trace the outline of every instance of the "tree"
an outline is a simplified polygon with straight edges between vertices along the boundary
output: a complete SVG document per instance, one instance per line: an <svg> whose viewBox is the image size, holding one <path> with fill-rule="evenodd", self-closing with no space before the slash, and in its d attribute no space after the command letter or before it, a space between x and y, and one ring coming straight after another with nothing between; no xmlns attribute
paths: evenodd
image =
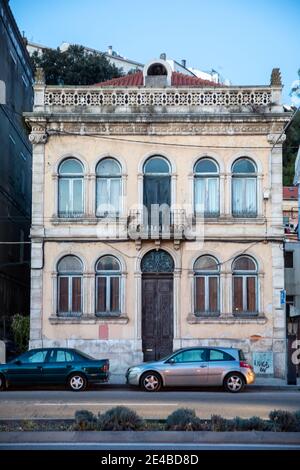
<svg viewBox="0 0 300 470"><path fill-rule="evenodd" d="M295 170L294 165L300 143L300 109L298 111L289 127L286 132L286 140L283 146L283 185L288 186L293 185L293 181ZM300 68L298 71L299 80L297 80L293 83L290 94L292 102L296 107L300 107ZM296 109L294 107L294 112Z"/></svg>
<svg viewBox="0 0 300 470"><path fill-rule="evenodd" d="M67 50L63 52L59 49L46 49L40 57L36 51L32 56L34 66L43 68L45 74L46 84L53 85L90 85L114 78L122 76L122 70L109 63L104 54L100 53L90 53L86 52L83 46L71 45Z"/></svg>

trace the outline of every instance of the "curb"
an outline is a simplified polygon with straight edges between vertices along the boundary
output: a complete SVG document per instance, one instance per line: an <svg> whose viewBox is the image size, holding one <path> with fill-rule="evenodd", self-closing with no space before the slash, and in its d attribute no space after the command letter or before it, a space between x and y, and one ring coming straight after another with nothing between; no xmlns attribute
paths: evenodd
<svg viewBox="0 0 300 470"><path fill-rule="evenodd" d="M203 431L197 432L163 431L104 431L100 432L94 431L76 431L72 432L64 431L31 432L25 431L20 432L6 432L0 433L0 444L14 444L23 443L27 444L38 443L46 444L65 443L114 443L118 444L133 443L169 443L211 444L282 444L280 445L291 444L296 445L300 447L300 433L292 432L284 432L286 433L264 431L222 432Z"/></svg>

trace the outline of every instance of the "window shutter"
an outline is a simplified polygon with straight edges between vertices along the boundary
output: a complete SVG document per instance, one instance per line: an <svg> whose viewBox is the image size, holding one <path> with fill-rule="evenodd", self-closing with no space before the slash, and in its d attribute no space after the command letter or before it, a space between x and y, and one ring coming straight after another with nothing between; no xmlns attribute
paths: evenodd
<svg viewBox="0 0 300 470"><path fill-rule="evenodd" d="M234 276L233 279L234 284L233 309L234 312L242 312L243 310L243 278L240 276Z"/></svg>
<svg viewBox="0 0 300 470"><path fill-rule="evenodd" d="M247 311L252 312L256 312L257 309L256 304L256 278L254 277L248 277L247 280Z"/></svg>
<svg viewBox="0 0 300 470"><path fill-rule="evenodd" d="M204 312L205 310L205 278L203 277L196 277L195 280L195 312Z"/></svg>
<svg viewBox="0 0 300 470"><path fill-rule="evenodd" d="M68 278L66 277L60 277L59 280L59 294L58 305L58 309L59 313L68 312L69 308L68 307Z"/></svg>
<svg viewBox="0 0 300 470"><path fill-rule="evenodd" d="M218 281L217 277L209 277L209 311L212 312L217 312L218 310Z"/></svg>
<svg viewBox="0 0 300 470"><path fill-rule="evenodd" d="M96 311L98 312L102 312L102 313L106 311L106 278L101 276L102 277L98 276L100 277L97 277L97 300Z"/></svg>
<svg viewBox="0 0 300 470"><path fill-rule="evenodd" d="M120 278L118 277L111 277L110 279L111 283L110 296L110 303L111 311L113 312L117 312L120 310L119 306L120 304L119 299L119 290Z"/></svg>
<svg viewBox="0 0 300 470"><path fill-rule="evenodd" d="M81 307L82 303L81 298L81 278L79 277L73 277L72 280L72 312L81 312L82 308Z"/></svg>

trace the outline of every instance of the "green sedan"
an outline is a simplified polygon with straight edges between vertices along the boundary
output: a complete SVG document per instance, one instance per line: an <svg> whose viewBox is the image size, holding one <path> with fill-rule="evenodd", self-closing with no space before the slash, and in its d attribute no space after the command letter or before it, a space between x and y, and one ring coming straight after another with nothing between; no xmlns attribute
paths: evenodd
<svg viewBox="0 0 300 470"><path fill-rule="evenodd" d="M0 364L0 390L4 390L10 386L35 385L41 386L54 385L64 385L73 391L83 391L91 383L107 382L109 377L109 360L105 359L97 360L86 354L75 349L65 348L40 348L31 350L19 356L10 362L5 364Z"/></svg>

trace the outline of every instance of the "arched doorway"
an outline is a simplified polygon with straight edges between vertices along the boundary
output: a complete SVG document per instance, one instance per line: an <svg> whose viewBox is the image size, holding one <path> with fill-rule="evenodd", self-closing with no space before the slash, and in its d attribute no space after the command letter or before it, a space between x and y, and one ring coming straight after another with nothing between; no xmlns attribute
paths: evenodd
<svg viewBox="0 0 300 470"><path fill-rule="evenodd" d="M144 357L144 361L157 360L172 352L173 348L173 282L174 262L170 254L163 250L150 250L143 258L141 263L142 277L142 345Z"/></svg>

